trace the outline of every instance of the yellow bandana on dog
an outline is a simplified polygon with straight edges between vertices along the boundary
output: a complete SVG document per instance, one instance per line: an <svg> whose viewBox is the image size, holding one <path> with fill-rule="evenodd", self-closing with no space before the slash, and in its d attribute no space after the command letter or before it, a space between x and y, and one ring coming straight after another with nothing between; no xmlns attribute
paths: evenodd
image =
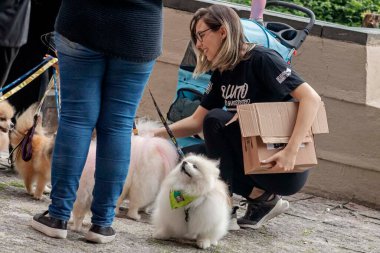
<svg viewBox="0 0 380 253"><path fill-rule="evenodd" d="M179 191L171 190L169 194L170 204L172 209L174 209L186 206L198 197L196 197L187 195L182 193L182 191Z"/></svg>

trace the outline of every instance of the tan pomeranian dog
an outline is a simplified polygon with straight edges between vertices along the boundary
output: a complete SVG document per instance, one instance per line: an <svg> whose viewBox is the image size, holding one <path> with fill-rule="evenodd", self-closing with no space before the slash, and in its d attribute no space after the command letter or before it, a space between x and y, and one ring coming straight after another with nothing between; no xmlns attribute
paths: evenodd
<svg viewBox="0 0 380 253"><path fill-rule="evenodd" d="M219 177L218 162L209 159L201 155L188 154L169 174L163 182L155 203L152 218L153 225L155 226L154 238L165 240L172 238L183 238L196 240L197 246L203 249L210 247L212 245L217 245L219 240L227 233L230 220L231 203L226 184Z"/></svg>
<svg viewBox="0 0 380 253"><path fill-rule="evenodd" d="M11 120L13 117L15 112L13 107L7 101L3 101L1 102L0 103L0 153L8 153L9 145L10 141L9 140L9 131L13 128L13 124Z"/></svg>
<svg viewBox="0 0 380 253"><path fill-rule="evenodd" d="M41 124L41 121L38 122L32 140L32 158L28 161L24 161L21 152L21 145L18 145L33 125L34 121L34 115L38 104L33 104L16 119L16 124L14 129L10 135L10 141L13 148L16 148L13 153L13 159L15 166L15 168L23 179L27 192L36 199L41 199L45 190L47 183L50 182L51 170L51 158L54 145L54 137L50 137L46 136ZM33 189L34 182L37 186Z"/></svg>
<svg viewBox="0 0 380 253"><path fill-rule="evenodd" d="M166 139L144 135L148 131L160 127L154 122L145 120L141 120L136 123L140 135L132 136L131 143L131 157L128 175L121 194L118 200L115 212L118 213L120 206L124 200L128 200L128 208L127 217L136 220L140 220L141 216L138 212L143 209L146 211L153 203L159 190L161 183L165 177L175 166L178 158L175 147ZM82 173L77 194L76 200L74 204L71 221L74 223L71 229L77 231L81 231L83 220L85 216L90 210L92 199L92 192L94 185L96 142L92 140L85 167Z"/></svg>

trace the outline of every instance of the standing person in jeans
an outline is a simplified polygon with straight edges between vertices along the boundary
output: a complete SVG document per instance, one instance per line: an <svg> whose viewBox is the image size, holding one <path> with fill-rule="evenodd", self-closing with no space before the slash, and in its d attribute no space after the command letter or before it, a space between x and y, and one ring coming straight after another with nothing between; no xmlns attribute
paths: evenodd
<svg viewBox="0 0 380 253"><path fill-rule="evenodd" d="M289 204L286 200L282 200L278 195L290 195L299 191L305 183L308 176L308 171L301 173L266 174L258 175L245 175L244 171L240 129L237 121L226 126L236 113L236 105L261 102L279 102L288 101L294 98L299 101L299 108L295 125L289 143L285 148L263 162L273 164L274 169L283 169L290 172L294 169L295 161L299 146L309 130L316 115L320 101L320 97L311 86L304 81L275 51L253 44L247 43L244 38L243 30L239 17L233 9L222 5L213 5L207 8L201 8L194 15L190 24L191 37L197 56L197 64L193 74L196 76L211 70L213 74L200 105L192 115L169 126L176 137L185 137L203 131L205 142L205 150L208 157L214 159L220 159L221 178L229 185L230 192L238 194L245 198L248 205L245 215L237 220L239 227L258 228L272 218L282 213L289 208ZM153 132L155 136L168 137L164 127Z"/></svg>
<svg viewBox="0 0 380 253"><path fill-rule="evenodd" d="M27 42L29 26L31 5L30 0L1 0L0 3L0 89L4 85L7 78L13 62L15 59L21 46L23 46Z"/></svg>
<svg viewBox="0 0 380 253"><path fill-rule="evenodd" d="M52 180L51 203L47 212L33 216L32 227L51 237L67 238L67 225L76 195L80 177L85 163L93 130L97 129L97 146L95 180L92 207L92 225L85 238L91 242L106 243L115 239L115 232L111 226L115 215L114 211L118 197L121 193L128 171L130 159L131 131L137 108L156 59L161 54L162 36L162 0L105 1L97 0L63 0L55 25L55 41L58 54L61 83L61 114L52 161Z"/></svg>

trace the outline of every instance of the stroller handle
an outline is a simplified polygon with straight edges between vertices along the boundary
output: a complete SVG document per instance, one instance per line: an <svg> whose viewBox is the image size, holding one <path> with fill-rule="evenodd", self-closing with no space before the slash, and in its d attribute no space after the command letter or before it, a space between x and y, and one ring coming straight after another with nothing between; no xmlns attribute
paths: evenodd
<svg viewBox="0 0 380 253"><path fill-rule="evenodd" d="M308 16L310 20L309 21L305 28L299 30L292 27L286 24L281 23L277 22L270 22L266 23L266 28L278 36L279 40L285 45L290 48L298 49L302 44L308 35L309 35L310 31L314 25L315 21L315 16L313 12L309 9L301 6L295 5L297 4L281 1L276 1L268 1L266 6L277 6L284 7L288 9L300 11Z"/></svg>
<svg viewBox="0 0 380 253"><path fill-rule="evenodd" d="M268 1L266 4L267 8L269 6L279 6L294 10L296 10L300 11L304 13L310 18L309 22L305 28L304 27L305 32L309 33L313 26L315 22L315 15L310 9L297 5L293 3L281 1Z"/></svg>

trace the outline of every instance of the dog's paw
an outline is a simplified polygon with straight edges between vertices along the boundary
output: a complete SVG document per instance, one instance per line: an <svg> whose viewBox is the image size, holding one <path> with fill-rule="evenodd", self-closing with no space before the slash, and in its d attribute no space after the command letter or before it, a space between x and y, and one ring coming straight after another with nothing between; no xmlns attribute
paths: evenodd
<svg viewBox="0 0 380 253"><path fill-rule="evenodd" d="M78 232L82 232L82 224L69 224L69 230Z"/></svg>
<svg viewBox="0 0 380 253"><path fill-rule="evenodd" d="M37 200L41 200L42 198L42 194L35 194L34 193L33 198Z"/></svg>
<svg viewBox="0 0 380 253"><path fill-rule="evenodd" d="M152 214L153 210L153 206L148 206L144 209L144 213L149 215Z"/></svg>
<svg viewBox="0 0 380 253"><path fill-rule="evenodd" d="M218 245L218 241L217 240L213 240L212 242L211 240L211 245L216 246Z"/></svg>
<svg viewBox="0 0 380 253"><path fill-rule="evenodd" d="M138 221L141 219L141 215L139 215L137 210L135 211L130 211L132 210L128 211L127 216L128 218Z"/></svg>
<svg viewBox="0 0 380 253"><path fill-rule="evenodd" d="M50 194L51 192L51 188L50 187L46 185L43 192L45 194Z"/></svg>
<svg viewBox="0 0 380 253"><path fill-rule="evenodd" d="M154 232L153 237L154 238L160 240L166 240L170 239L170 235L163 230L158 230Z"/></svg>
<svg viewBox="0 0 380 253"><path fill-rule="evenodd" d="M211 245L211 243L209 239L198 239L197 242L197 246L202 249L205 249L210 247Z"/></svg>

